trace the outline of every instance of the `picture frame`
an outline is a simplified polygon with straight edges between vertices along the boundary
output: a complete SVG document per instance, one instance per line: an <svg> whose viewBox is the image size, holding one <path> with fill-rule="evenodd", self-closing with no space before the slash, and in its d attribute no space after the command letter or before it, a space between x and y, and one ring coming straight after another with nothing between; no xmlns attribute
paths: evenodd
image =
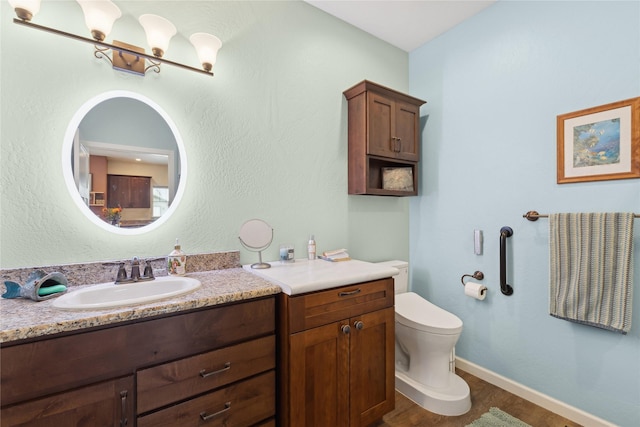
<svg viewBox="0 0 640 427"><path fill-rule="evenodd" d="M557 184L595 181L640 178L640 97L620 101L557 116Z"/></svg>

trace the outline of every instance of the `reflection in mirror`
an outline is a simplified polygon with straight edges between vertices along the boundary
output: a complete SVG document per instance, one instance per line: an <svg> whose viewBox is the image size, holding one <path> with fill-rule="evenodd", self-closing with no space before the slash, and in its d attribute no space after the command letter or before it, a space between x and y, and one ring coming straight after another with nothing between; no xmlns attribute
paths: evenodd
<svg viewBox="0 0 640 427"><path fill-rule="evenodd" d="M157 227L174 211L183 192L186 180L186 160L182 141L172 121L161 108L150 100L138 94L124 91L114 91L100 95L84 104L76 114L68 127L63 148L63 169L69 190L82 211L96 224L117 234L138 234Z"/></svg>

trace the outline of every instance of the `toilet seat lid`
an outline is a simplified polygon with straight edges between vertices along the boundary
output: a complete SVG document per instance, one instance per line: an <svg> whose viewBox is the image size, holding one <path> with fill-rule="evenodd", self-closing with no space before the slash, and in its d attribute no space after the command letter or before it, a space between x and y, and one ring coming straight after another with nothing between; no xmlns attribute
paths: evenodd
<svg viewBox="0 0 640 427"><path fill-rule="evenodd" d="M396 321L404 325L418 330L440 334L456 334L461 332L463 324L462 320L453 314L435 305L413 292L409 292L395 295L395 305Z"/></svg>

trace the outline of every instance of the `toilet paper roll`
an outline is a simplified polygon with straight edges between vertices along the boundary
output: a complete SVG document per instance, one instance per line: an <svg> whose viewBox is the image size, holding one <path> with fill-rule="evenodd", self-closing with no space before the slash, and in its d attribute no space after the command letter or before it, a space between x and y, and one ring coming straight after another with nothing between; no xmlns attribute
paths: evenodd
<svg viewBox="0 0 640 427"><path fill-rule="evenodd" d="M486 298L487 290L486 286L479 283L473 282L467 282L464 287L465 289L465 295L475 298L479 300L483 300Z"/></svg>

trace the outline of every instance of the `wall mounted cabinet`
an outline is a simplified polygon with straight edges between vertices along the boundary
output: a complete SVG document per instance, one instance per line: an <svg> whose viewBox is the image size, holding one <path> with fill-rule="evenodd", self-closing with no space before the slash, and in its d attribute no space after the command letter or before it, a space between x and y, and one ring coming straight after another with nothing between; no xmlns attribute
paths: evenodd
<svg viewBox="0 0 640 427"><path fill-rule="evenodd" d="M394 295L392 279L384 279L294 296L280 294L280 375L279 426L287 427L368 426L393 409L395 404L394 385Z"/></svg>
<svg viewBox="0 0 640 427"><path fill-rule="evenodd" d="M420 153L420 106L426 102L410 96L366 80L345 91L344 95L348 102L348 134L349 194L362 194L400 196L417 195L418 189L417 182ZM397 186L384 184L383 177L385 170L401 169L410 185Z"/></svg>

